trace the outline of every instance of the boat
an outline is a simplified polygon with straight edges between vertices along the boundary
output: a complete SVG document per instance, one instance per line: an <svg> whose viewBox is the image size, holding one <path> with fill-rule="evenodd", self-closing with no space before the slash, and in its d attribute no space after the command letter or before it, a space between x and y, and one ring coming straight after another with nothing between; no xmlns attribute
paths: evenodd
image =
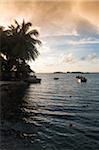
<svg viewBox="0 0 99 150"><path fill-rule="evenodd" d="M41 83L41 79L36 77L35 75L31 76L30 76L26 79L23 81L30 83Z"/></svg>
<svg viewBox="0 0 99 150"><path fill-rule="evenodd" d="M60 78L56 77L55 76L54 80L58 80Z"/></svg>
<svg viewBox="0 0 99 150"><path fill-rule="evenodd" d="M77 76L75 77L79 80L76 80L80 83L83 82L87 82L87 79L85 77L81 76Z"/></svg>

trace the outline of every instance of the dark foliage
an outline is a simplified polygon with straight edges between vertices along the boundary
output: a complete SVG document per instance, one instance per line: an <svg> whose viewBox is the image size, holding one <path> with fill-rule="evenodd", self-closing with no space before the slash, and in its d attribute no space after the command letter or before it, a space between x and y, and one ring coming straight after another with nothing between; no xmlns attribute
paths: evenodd
<svg viewBox="0 0 99 150"><path fill-rule="evenodd" d="M39 45L42 43L38 39L39 34L37 30L29 30L32 25L30 22L27 23L23 20L22 24L19 24L15 19L15 25L10 25L6 30L2 27L0 27L0 71L1 76L2 76L5 78L4 76L8 76L12 77L12 73L14 72L14 74L13 76L17 77L17 78L29 76L27 75L31 72L32 72L29 65L26 63L31 60L35 60L38 57L39 53L37 49L37 44Z"/></svg>

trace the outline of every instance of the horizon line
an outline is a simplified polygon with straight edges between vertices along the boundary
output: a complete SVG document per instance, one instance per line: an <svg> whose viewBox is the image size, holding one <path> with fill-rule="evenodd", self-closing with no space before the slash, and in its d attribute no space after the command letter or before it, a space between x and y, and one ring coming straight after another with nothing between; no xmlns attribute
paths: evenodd
<svg viewBox="0 0 99 150"><path fill-rule="evenodd" d="M99 73L99 72L93 72L95 71L91 72L86 72L78 71L67 71L67 72L61 71L57 71L53 72L34 72L37 73L45 73L43 74L47 73L51 73L49 74L57 72L63 73L67 73L68 75L68 72L70 73L76 73L74 72L83 73Z"/></svg>

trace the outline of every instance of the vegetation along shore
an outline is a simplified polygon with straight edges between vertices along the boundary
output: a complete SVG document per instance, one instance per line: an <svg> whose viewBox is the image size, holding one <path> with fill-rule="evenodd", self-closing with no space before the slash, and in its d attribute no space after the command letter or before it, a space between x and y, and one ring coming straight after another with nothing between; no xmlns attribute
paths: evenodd
<svg viewBox="0 0 99 150"><path fill-rule="evenodd" d="M35 61L35 60L39 55L39 53L36 46L41 44L41 42L38 38L39 34L37 30L33 29L34 30L30 30L30 28L32 25L32 23L30 22L26 22L23 20L22 24L19 24L15 19L15 24L13 25L11 24L6 30L5 28L1 26L0 29L0 37L1 41L0 50L0 80L3 81L16 81L25 80L30 77L30 73L34 73L33 69L32 71L31 69L28 63L28 62L32 60ZM33 78L36 80L36 77Z"/></svg>

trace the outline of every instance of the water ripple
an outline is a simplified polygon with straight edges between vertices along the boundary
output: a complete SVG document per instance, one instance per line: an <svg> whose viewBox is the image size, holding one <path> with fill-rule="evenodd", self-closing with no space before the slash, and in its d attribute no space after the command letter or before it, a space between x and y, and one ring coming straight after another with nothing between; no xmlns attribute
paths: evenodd
<svg viewBox="0 0 99 150"><path fill-rule="evenodd" d="M53 80L55 74L38 74L38 77L42 78L42 83L39 85L32 84L26 89L18 90L13 92L10 99L9 93L4 95L2 99L2 113L1 122L0 126L2 134L2 149L17 149L21 150L25 148L25 150L33 150L31 149L38 150L98 150L99 146L99 91L98 93L99 85L99 76L94 74L85 74L89 81L85 84L78 84L75 79L75 75L71 74L68 75L64 74L59 74L59 80Z"/></svg>

